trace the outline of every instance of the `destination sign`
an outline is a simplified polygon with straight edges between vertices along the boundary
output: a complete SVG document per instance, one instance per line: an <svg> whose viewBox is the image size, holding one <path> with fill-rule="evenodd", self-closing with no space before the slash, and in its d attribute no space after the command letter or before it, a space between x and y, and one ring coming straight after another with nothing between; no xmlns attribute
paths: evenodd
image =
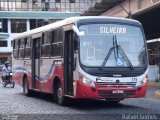
<svg viewBox="0 0 160 120"><path fill-rule="evenodd" d="M105 34L126 34L126 30L127 31L126 27L114 27L108 26L110 27L100 27L100 32L98 33Z"/></svg>
<svg viewBox="0 0 160 120"><path fill-rule="evenodd" d="M82 32L84 32L85 35L107 35L122 34L124 35L130 33L130 31L134 30L130 28L129 30L129 26L116 24L90 24L88 25L83 25L79 27L79 31Z"/></svg>

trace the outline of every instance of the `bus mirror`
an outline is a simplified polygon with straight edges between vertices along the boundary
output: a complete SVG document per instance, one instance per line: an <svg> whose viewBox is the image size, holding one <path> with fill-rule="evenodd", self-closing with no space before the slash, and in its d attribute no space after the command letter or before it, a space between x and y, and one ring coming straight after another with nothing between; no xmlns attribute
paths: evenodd
<svg viewBox="0 0 160 120"><path fill-rule="evenodd" d="M79 36L83 36L85 34L84 31L82 31L80 32L77 27L78 26L72 26L73 31L76 32L77 35Z"/></svg>

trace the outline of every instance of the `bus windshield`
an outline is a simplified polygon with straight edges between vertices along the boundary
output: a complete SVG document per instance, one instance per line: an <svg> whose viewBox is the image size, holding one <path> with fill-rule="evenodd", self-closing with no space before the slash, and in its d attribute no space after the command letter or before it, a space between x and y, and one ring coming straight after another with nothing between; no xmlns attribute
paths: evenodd
<svg viewBox="0 0 160 120"><path fill-rule="evenodd" d="M80 36L80 61L82 65L89 67L117 67L142 67L146 65L147 56L145 44L145 40L142 32L140 28L140 27L128 25L116 24L89 24L87 25L82 25L79 27L79 31L84 33L84 34ZM115 41L116 39L116 43L115 45ZM117 45L118 47L114 46ZM107 59L107 60L104 59L108 58Z"/></svg>

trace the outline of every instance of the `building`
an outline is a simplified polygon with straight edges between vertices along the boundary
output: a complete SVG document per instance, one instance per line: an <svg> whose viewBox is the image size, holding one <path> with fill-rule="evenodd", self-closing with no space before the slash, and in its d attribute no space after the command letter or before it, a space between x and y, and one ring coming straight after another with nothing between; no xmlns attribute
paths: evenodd
<svg viewBox="0 0 160 120"><path fill-rule="evenodd" d="M78 16L90 7L94 5L96 2L96 0L0 0L0 64L2 64L7 60L11 60L12 49L11 44L11 40L14 34L15 34L27 31L47 24L52 23L58 20L64 19L68 17L74 16Z"/></svg>

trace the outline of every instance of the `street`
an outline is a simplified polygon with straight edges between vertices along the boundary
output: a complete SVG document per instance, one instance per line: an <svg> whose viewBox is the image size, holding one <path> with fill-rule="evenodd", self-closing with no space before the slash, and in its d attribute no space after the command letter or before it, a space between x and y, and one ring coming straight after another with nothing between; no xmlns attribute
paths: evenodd
<svg viewBox="0 0 160 120"><path fill-rule="evenodd" d="M5 88L1 85L0 86L0 104L1 102L0 108L0 112L2 115L5 114L55 114L62 115L60 114L66 115L73 114L77 115L81 114L86 115L97 114L95 115L106 114L110 115L115 114L159 114L160 112L160 100L155 98L154 97L154 91L159 88L154 88L150 87L147 94L145 98L135 99L127 99L115 105L107 103L103 101L87 100L83 101L79 101L71 100L72 101L70 105L66 107L57 105L56 103L52 102L52 96L47 94L37 93L32 97L28 97L22 94L22 88L17 85L16 84L15 88L10 88L10 86L9 86Z"/></svg>

